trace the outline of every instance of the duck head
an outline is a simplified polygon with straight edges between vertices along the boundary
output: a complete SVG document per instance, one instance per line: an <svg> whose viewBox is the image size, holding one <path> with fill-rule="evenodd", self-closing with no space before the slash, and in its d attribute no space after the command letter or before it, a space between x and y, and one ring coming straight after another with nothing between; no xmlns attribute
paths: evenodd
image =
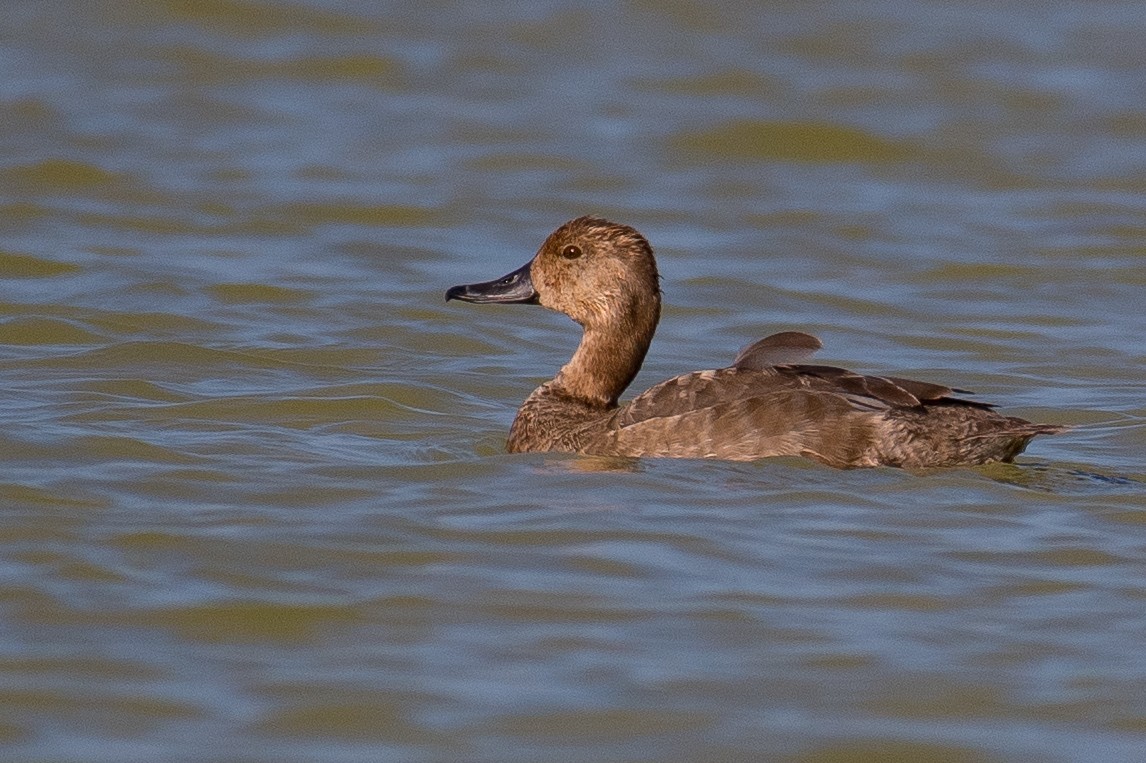
<svg viewBox="0 0 1146 763"><path fill-rule="evenodd" d="M534 303L565 314L586 328L628 324L630 329L650 323L655 327L660 308L659 278L651 247L640 233L631 227L592 217L580 217L565 223L548 236L533 259L520 268L496 280L451 287L445 298L477 303Z"/></svg>

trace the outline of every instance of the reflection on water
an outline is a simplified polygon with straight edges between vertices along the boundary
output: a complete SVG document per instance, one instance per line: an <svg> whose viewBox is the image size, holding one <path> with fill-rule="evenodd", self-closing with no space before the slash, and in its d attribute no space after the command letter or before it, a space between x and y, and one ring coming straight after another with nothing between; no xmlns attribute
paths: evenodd
<svg viewBox="0 0 1146 763"><path fill-rule="evenodd" d="M800 760L1137 760L1146 741L1142 540L1145 499L1142 317L1146 18L1138 4L792 4L760 12L738 4L383 6L217 0L148 4L11 4L0 49L0 455L0 708L0 742L10 760ZM504 437L518 402L570 356L577 327L537 309L458 310L440 301L444 287L517 267L558 222L589 212L637 225L658 250L667 310L636 389L690 369L726 366L741 346L776 330L806 330L823 337L825 361L959 385L1024 418L1072 425L1070 432L1036 441L1018 464L935 471L836 471L791 458L750 464L504 455Z"/></svg>

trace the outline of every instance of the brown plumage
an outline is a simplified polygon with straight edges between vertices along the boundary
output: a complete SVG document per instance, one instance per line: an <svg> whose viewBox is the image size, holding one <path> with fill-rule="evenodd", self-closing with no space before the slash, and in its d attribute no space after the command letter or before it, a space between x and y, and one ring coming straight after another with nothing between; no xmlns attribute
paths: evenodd
<svg viewBox="0 0 1146 763"><path fill-rule="evenodd" d="M1035 435L1059 432L1064 428L996 414L991 405L955 396L965 392L925 381L862 375L840 368L802 363L822 346L817 338L797 331L775 334L746 347L728 368L688 373L662 382L620 407L617 399L639 371L660 316L660 294L656 264L650 244L634 228L583 216L561 226L548 237L530 263L496 281L452 287L446 300L535 303L563 313L584 327L582 341L570 361L528 397L513 422L507 446L509 452L558 451L611 456L648 456L745 460L786 455L807 457L837 467L879 466L928 467L1013 460Z"/></svg>

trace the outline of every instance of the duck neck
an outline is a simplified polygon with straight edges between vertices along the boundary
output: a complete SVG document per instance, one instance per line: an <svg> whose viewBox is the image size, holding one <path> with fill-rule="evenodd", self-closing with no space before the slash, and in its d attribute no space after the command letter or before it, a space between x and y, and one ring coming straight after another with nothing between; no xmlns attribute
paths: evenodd
<svg viewBox="0 0 1146 763"><path fill-rule="evenodd" d="M631 310L613 320L586 325L580 344L570 361L562 368L550 384L551 389L594 407L607 408L615 407L620 396L637 374L649 347L659 318L660 304L658 295L653 305Z"/></svg>

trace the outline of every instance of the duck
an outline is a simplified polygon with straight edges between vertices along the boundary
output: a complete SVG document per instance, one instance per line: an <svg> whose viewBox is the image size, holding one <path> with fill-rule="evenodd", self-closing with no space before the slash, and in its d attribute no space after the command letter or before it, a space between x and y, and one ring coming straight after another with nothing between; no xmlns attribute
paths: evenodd
<svg viewBox="0 0 1146 763"><path fill-rule="evenodd" d="M784 456L804 457L837 468L880 467L925 468L1012 462L1035 436L1063 431L1064 426L1035 423L994 411L994 405L969 398L966 390L893 376L875 376L806 362L823 344L815 336L797 331L778 332L746 346L726 368L688 372L660 383L622 404L619 399L641 368L661 315L660 277L651 244L635 228L597 217L584 215L557 227L527 264L496 280L449 287L445 300L499 304L536 304L566 315L582 327L582 338L571 359L548 381L536 388L518 409L505 446L510 453L553 452L624 458L695 458L745 461Z"/></svg>

